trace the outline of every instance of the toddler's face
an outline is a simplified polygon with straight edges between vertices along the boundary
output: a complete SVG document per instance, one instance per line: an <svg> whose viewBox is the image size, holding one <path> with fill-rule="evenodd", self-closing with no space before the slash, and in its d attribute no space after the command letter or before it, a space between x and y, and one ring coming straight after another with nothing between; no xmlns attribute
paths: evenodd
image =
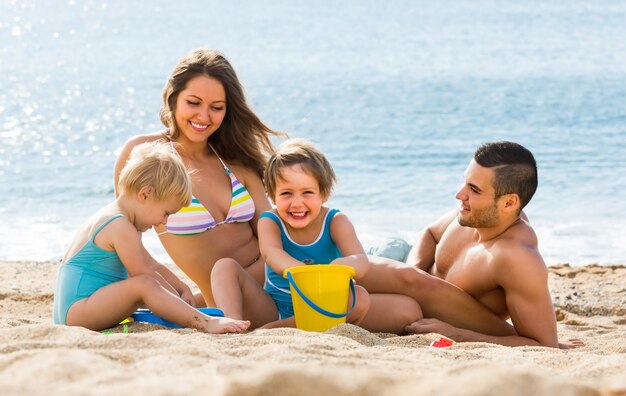
<svg viewBox="0 0 626 396"><path fill-rule="evenodd" d="M175 213L181 209L178 199L173 198L167 199L163 201L159 201L151 197L149 197L145 202L141 211L136 214L135 225L139 231L143 232L152 227L167 223L168 216Z"/></svg>
<svg viewBox="0 0 626 396"><path fill-rule="evenodd" d="M310 225L319 215L323 204L326 201L320 192L319 183L315 177L308 173L299 165L293 165L293 166L282 168L280 172L280 176L276 182L275 204L276 204L279 217L291 227L295 229L303 229Z"/></svg>

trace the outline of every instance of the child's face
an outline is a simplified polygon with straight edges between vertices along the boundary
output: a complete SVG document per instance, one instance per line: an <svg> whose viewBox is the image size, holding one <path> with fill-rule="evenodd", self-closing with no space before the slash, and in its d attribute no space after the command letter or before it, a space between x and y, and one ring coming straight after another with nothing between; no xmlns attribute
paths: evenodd
<svg viewBox="0 0 626 396"><path fill-rule="evenodd" d="M158 201L151 196L145 200L141 211L136 214L135 225L139 231L144 232L153 226L157 226L166 223L169 215L175 213L181 209L178 199L171 198L163 201Z"/></svg>
<svg viewBox="0 0 626 396"><path fill-rule="evenodd" d="M279 217L291 227L295 229L303 229L310 225L319 215L325 199L320 192L318 180L313 176L304 171L300 165L295 165L280 169L280 176L276 182L275 202Z"/></svg>

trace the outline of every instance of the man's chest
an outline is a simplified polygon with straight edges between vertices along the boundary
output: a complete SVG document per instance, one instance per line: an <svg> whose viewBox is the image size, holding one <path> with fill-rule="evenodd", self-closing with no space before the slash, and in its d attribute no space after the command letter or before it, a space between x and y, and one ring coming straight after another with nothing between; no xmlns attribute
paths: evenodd
<svg viewBox="0 0 626 396"><path fill-rule="evenodd" d="M494 272L492 256L487 246L477 242L472 233L459 230L459 232L445 234L437 246L432 274L441 278L457 286L476 297L483 295L495 289L497 285L494 280Z"/></svg>

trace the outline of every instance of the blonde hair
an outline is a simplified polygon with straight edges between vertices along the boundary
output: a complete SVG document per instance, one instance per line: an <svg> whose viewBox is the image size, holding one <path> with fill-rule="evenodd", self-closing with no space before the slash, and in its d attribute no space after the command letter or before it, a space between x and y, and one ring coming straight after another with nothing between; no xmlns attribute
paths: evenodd
<svg viewBox="0 0 626 396"><path fill-rule="evenodd" d="M175 119L176 105L179 94L186 88L189 81L199 76L205 76L218 80L223 86L226 96L226 110L224 118L219 128L211 135L208 142L217 152L220 157L228 162L242 165L253 170L261 177L265 168L266 154L271 155L274 151L270 136L284 136L284 134L272 130L263 123L252 110L246 100L243 88L230 62L218 51L206 49L196 49L182 58L171 73L162 93L162 106L160 112L161 121L169 129L164 133L168 139L175 140L179 137L180 131Z"/></svg>
<svg viewBox="0 0 626 396"><path fill-rule="evenodd" d="M281 169L295 165L300 165L305 172L313 176L318 182L321 195L325 199L329 199L336 181L336 176L330 163L322 152L310 142L304 139L295 138L287 140L280 145L269 160L265 170L264 180L267 193L271 200L275 203L276 183L281 176Z"/></svg>
<svg viewBox="0 0 626 396"><path fill-rule="evenodd" d="M130 157L121 172L118 184L119 190L123 193L132 194L147 186L153 188L154 198L161 202L173 198L177 199L182 207L190 205L192 194L191 179L182 161L169 144L156 141L137 145L132 151Z"/></svg>

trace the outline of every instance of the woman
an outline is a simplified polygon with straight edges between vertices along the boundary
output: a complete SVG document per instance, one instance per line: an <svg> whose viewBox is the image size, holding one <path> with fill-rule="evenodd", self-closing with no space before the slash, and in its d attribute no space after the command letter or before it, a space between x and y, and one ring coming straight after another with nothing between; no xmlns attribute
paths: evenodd
<svg viewBox="0 0 626 396"><path fill-rule="evenodd" d="M201 49L192 52L183 58L171 73L163 92L163 105L160 112L161 120L167 129L161 132L133 137L124 146L116 162L114 178L116 183L132 149L139 144L158 140L169 141L182 159L187 169L193 172L192 177L193 199L191 205L170 216L166 225L156 229L162 243L171 258L199 286L203 299L197 298L198 305L215 306L211 288L210 274L215 262L222 257L234 258L262 285L264 280L264 264L260 256L257 238L257 222L259 214L271 209L263 188L262 177L267 155L273 153L273 147L268 137L281 134L270 129L260 121L247 104L242 87L233 68L225 57L216 51Z"/></svg>

